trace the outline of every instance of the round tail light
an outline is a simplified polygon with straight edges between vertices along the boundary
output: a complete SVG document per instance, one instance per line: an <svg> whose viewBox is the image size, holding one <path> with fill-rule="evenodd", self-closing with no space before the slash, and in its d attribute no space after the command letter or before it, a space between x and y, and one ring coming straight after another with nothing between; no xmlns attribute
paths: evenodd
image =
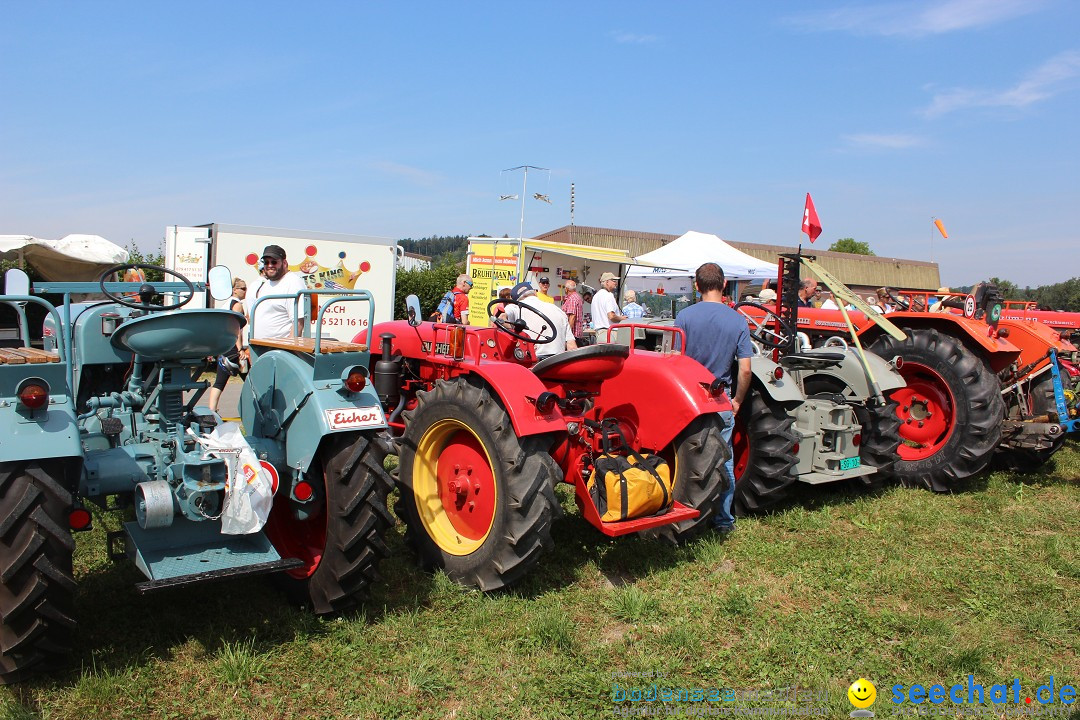
<svg viewBox="0 0 1080 720"><path fill-rule="evenodd" d="M348 373L345 378L344 383L348 390L352 392L360 392L366 385L366 373L359 367L353 367Z"/></svg>
<svg viewBox="0 0 1080 720"><path fill-rule="evenodd" d="M76 507L71 510L68 519L70 528L75 531L83 530L89 527L92 519L91 514L88 510L82 507Z"/></svg>
<svg viewBox="0 0 1080 720"><path fill-rule="evenodd" d="M48 388L44 385L33 382L26 382L17 392L17 397L20 403L25 407L31 410L36 410L48 404L49 400Z"/></svg>
<svg viewBox="0 0 1080 720"><path fill-rule="evenodd" d="M856 433L853 437L852 441L854 446L859 447L861 443L861 435L860 433Z"/></svg>
<svg viewBox="0 0 1080 720"><path fill-rule="evenodd" d="M304 502L311 499L314 494L314 490L310 484L304 481L300 481L294 488L294 495L297 500Z"/></svg>
<svg viewBox="0 0 1080 720"><path fill-rule="evenodd" d="M800 447L799 443L795 443L793 446L792 451L793 454L797 455L799 452Z"/></svg>
<svg viewBox="0 0 1080 720"><path fill-rule="evenodd" d="M773 372L773 376L774 380L779 380L783 378L784 372L783 368L781 366L777 366Z"/></svg>

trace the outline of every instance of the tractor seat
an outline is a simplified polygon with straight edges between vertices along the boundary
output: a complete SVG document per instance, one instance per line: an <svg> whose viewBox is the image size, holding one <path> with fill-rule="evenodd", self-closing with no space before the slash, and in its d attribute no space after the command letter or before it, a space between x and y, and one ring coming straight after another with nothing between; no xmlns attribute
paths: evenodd
<svg viewBox="0 0 1080 720"><path fill-rule="evenodd" d="M576 349L553 355L540 361L531 368L532 372L544 380L578 383L598 381L608 379L618 374L630 352L628 345L606 344L599 344Z"/></svg>
<svg viewBox="0 0 1080 720"><path fill-rule="evenodd" d="M110 341L114 347L131 352L149 361L199 359L224 353L236 344L238 333L246 322L244 316L232 311L216 309L195 309L155 313L124 322L111 336Z"/></svg>
<svg viewBox="0 0 1080 720"><path fill-rule="evenodd" d="M844 362L846 356L842 353L821 352L819 353L799 353L787 355L780 359L780 365L789 370L818 370L838 365Z"/></svg>

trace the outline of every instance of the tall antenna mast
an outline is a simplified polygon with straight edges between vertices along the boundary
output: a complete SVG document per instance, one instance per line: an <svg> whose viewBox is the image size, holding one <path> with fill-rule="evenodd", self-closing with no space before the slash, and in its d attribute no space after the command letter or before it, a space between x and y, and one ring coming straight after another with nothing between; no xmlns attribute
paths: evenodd
<svg viewBox="0 0 1080 720"><path fill-rule="evenodd" d="M519 230L519 239L523 239L523 234L525 207L525 201L527 189L527 178L529 169L550 171L549 169L536 166L526 165L518 166L504 170L503 172L515 171L519 169L524 169L523 188L521 196L521 210ZM536 192L535 199L541 200L551 203L547 196ZM512 199L514 196L503 196L503 199Z"/></svg>
<svg viewBox="0 0 1080 720"><path fill-rule="evenodd" d="M574 183L571 183L570 198L570 241L573 242L574 230L575 195L575 187Z"/></svg>

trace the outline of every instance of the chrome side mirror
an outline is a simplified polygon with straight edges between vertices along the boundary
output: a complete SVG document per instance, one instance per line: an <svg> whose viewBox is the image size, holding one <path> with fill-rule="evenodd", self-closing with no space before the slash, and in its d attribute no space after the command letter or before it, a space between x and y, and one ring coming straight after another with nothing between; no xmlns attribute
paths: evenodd
<svg viewBox="0 0 1080 720"><path fill-rule="evenodd" d="M422 321L422 316L419 299L415 294L411 294L406 297L407 319L411 327L417 327Z"/></svg>

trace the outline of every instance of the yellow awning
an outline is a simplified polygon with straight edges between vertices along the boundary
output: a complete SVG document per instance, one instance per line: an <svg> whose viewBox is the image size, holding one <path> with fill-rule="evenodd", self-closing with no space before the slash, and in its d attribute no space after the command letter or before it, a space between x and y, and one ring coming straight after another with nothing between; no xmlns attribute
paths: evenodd
<svg viewBox="0 0 1080 720"><path fill-rule="evenodd" d="M615 263L625 265L643 265L647 267L655 267L651 264L638 262L625 250L595 246L563 243L535 240L528 240L523 243L523 251L542 252L553 252L577 258L595 261Z"/></svg>

